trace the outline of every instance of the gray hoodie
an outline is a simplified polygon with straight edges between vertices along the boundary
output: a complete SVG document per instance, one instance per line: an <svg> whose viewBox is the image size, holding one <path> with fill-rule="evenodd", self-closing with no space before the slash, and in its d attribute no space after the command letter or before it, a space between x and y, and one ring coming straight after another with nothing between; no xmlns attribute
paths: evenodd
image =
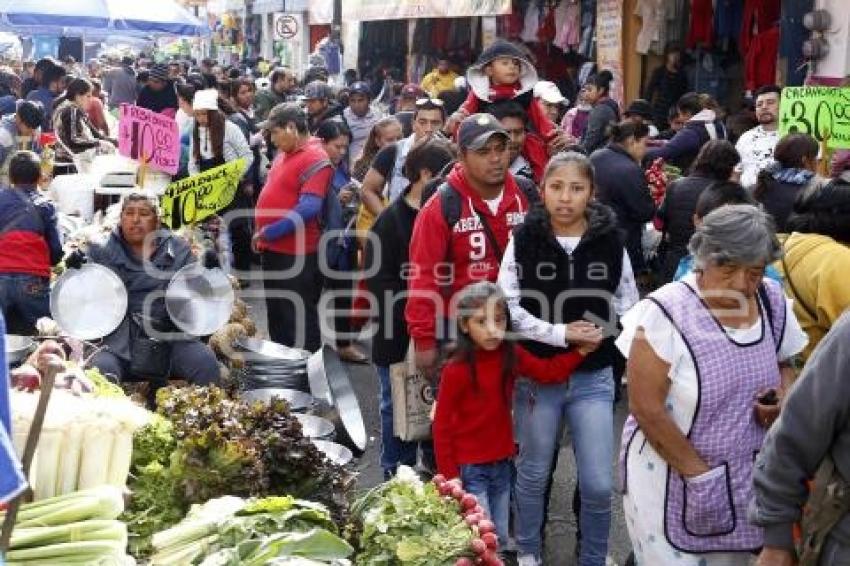
<svg viewBox="0 0 850 566"><path fill-rule="evenodd" d="M792 525L801 518L801 510L809 495L804 481L812 477L827 453L831 455L838 470L845 479L850 478L850 312L846 312L835 324L816 349L786 400L781 415L769 432L758 457L754 471L755 497L749 509L749 520L764 528L764 545L789 549L793 548ZM848 555L841 558L850 559L850 516L846 516L835 527L830 535L834 542L845 549Z"/></svg>

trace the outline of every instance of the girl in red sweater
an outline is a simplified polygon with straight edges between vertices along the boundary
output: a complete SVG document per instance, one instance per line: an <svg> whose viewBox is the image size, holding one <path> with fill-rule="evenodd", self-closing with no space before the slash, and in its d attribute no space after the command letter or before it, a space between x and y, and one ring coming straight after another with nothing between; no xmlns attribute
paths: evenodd
<svg viewBox="0 0 850 566"><path fill-rule="evenodd" d="M536 358L506 337L508 312L504 295L496 284L484 281L467 286L460 293L456 306L458 337L456 353L442 370L433 429L438 471L448 479L460 478L465 490L475 495L496 526L498 536L503 545L507 541L509 512L511 467L510 462L515 452L511 409L514 383L517 376L522 375L546 383L565 382L593 348L572 349L549 359Z"/></svg>

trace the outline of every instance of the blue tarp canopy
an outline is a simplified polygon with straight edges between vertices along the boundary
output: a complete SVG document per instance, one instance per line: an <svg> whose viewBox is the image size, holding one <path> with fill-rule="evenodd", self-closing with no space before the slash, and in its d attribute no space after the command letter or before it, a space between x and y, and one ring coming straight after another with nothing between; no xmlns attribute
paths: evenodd
<svg viewBox="0 0 850 566"><path fill-rule="evenodd" d="M103 37L113 34L152 37L163 35L196 36L209 34L208 26L172 0L0 0L0 30L9 31L19 34L45 34L71 36L84 36L88 38Z"/></svg>

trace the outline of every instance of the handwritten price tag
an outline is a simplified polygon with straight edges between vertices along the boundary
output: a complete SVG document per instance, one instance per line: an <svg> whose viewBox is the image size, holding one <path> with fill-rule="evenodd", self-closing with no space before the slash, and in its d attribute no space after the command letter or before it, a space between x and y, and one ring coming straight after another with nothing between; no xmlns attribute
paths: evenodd
<svg viewBox="0 0 850 566"><path fill-rule="evenodd" d="M163 222L169 227L174 229L200 221L226 208L232 201L245 168L245 160L241 158L187 178L169 184L160 200L163 214Z"/></svg>
<svg viewBox="0 0 850 566"><path fill-rule="evenodd" d="M850 88L810 86L806 87L787 87L783 89L780 107L779 132L781 136L794 133L803 133L813 136L819 142L826 140L829 148L850 148Z"/></svg>
<svg viewBox="0 0 850 566"><path fill-rule="evenodd" d="M173 118L132 105L122 104L119 113L119 134L118 138L120 154L138 161L145 161L148 167L170 174L174 174L178 171L180 154L180 134L177 124Z"/></svg>

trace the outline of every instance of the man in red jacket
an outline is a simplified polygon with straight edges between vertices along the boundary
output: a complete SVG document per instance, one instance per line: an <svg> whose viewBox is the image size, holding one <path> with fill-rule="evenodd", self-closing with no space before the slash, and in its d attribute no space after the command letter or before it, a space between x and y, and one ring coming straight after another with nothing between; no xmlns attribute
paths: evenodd
<svg viewBox="0 0 850 566"><path fill-rule="evenodd" d="M438 325L437 320L444 321L451 313L452 301L457 292L472 282L483 280L496 281L502 256L513 228L522 223L529 206L527 199L508 170L510 157L508 146L509 136L496 118L488 114L475 114L463 120L458 130L459 162L445 180L459 198L460 212L457 222L450 226L444 210L442 196L439 192L425 204L416 219L410 246L411 277L409 283L409 296L405 311L406 322L415 345L417 366L428 375L435 376L438 360L437 341L447 337L445 324Z"/></svg>

